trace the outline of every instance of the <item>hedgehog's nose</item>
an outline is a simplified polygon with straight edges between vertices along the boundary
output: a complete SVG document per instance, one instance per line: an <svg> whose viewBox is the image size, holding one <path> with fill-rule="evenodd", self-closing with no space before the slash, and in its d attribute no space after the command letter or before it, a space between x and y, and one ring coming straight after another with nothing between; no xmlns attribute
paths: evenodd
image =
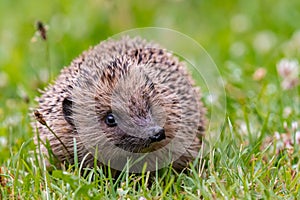
<svg viewBox="0 0 300 200"><path fill-rule="evenodd" d="M163 128L159 127L155 127L151 129L151 133L152 132L150 137L148 138L152 141L150 142L158 142L166 138L165 134L165 130Z"/></svg>

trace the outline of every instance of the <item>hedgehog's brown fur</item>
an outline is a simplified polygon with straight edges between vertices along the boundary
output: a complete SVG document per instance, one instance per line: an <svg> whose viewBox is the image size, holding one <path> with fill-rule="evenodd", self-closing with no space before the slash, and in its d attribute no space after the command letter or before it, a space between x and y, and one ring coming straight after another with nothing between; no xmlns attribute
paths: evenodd
<svg viewBox="0 0 300 200"><path fill-rule="evenodd" d="M60 140L43 125L36 122L40 138L46 143L48 139L53 153L61 163L67 161L73 164L74 148L74 137L76 141L78 158L79 162L85 159L85 165L94 166L94 159L92 154L85 157L90 151L86 144L96 145L103 143L102 147L113 144L129 152L151 152L159 149L169 143L176 136L182 144L189 144L179 158L173 163L173 167L179 170L183 169L189 161L193 160L198 153L201 146L201 139L204 129L204 110L200 98L200 94L195 87L188 87L193 84L188 74L185 65L170 53L155 44L149 43L142 39L124 37L120 40L108 40L85 52L73 61L70 66L63 69L53 85L49 86L38 100L39 104L38 111L43 115L46 122ZM166 120L159 127L164 128L166 138L161 141L152 143L141 135L147 134L147 128ZM109 127L104 123L105 116L114 108L117 112L125 114L119 120L118 124L123 124L123 128ZM119 159L115 152L110 152L112 158ZM47 153L46 147L42 147L42 152ZM130 93L134 90L134 95L127 95L126 91ZM137 132L130 132L130 127ZM137 137L130 137L135 133ZM64 142L63 146L60 141Z"/></svg>

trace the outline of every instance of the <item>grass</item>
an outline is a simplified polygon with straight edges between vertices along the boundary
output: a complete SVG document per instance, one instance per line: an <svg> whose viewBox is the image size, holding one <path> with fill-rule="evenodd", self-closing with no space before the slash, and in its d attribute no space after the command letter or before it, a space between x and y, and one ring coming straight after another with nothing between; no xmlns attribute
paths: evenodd
<svg viewBox="0 0 300 200"><path fill-rule="evenodd" d="M281 85L284 79L277 73L276 64L285 58L299 60L299 16L300 2L296 0L234 1L220 2L216 0L208 1L139 1L131 0L125 3L121 1L42 1L33 0L14 2L7 0L1 0L0 5L0 162L1 167L0 178L0 195L2 199L162 199L300 199L300 179L299 142L296 136L300 130L299 126L300 120L299 85L286 90ZM34 97L38 95L38 88L43 88L59 73L60 69L87 48L112 35L128 29L147 26L157 26L175 29L190 36L199 42L209 53L219 68L225 83L226 95L226 112L225 123L218 141L211 149L210 153L201 159L195 161L185 173L177 174L171 168L157 174L153 181L146 171L140 175L130 175L125 171L118 181L114 181L99 168L84 172L79 163L72 167L48 172L43 164L36 161L38 154L32 141L35 131L30 126L29 108L35 106ZM35 36L35 24L38 19L49 25L47 42ZM261 68L266 74L253 76ZM37 41L31 42L34 35ZM47 74L49 67L52 74Z"/></svg>

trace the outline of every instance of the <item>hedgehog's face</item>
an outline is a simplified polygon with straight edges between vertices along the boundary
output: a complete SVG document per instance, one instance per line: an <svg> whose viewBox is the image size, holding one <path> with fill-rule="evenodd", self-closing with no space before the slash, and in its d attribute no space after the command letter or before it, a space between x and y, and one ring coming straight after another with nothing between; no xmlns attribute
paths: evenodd
<svg viewBox="0 0 300 200"><path fill-rule="evenodd" d="M167 141L169 137L166 122L167 117L166 104L157 89L155 85L140 69L133 70L125 76L121 76L117 81L106 84L101 83L96 86L94 93L84 91L73 96L77 97L70 100L66 98L63 103L63 111L65 119L85 138L82 139L88 138L93 141L85 141L96 144L105 143L109 146L113 145L124 150L131 152L147 152L155 150L159 146L163 146ZM75 102L80 94L80 102ZM87 99L82 101L83 97Z"/></svg>
<svg viewBox="0 0 300 200"><path fill-rule="evenodd" d="M148 102L144 99L142 99L146 97L139 94L131 95L127 102L122 102L118 101L118 104L112 103L111 108L101 115L99 112L99 122L102 130L105 134L108 139L116 146L125 150L132 152L140 152L151 151L151 147L159 143L164 141L166 138L166 133L163 122L161 123L162 114L155 111L153 111L153 107L152 102ZM147 99L150 98L148 95Z"/></svg>

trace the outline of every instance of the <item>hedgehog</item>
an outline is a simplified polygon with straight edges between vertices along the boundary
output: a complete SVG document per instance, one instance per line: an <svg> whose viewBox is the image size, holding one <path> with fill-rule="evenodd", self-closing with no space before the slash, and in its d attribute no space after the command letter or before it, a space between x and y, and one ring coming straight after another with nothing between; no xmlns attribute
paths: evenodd
<svg viewBox="0 0 300 200"><path fill-rule="evenodd" d="M151 171L171 165L176 170L181 171L192 161L197 157L202 146L205 129L205 109L201 100L200 89L196 87L188 71L187 65L173 54L154 42L150 42L139 37L124 36L119 39L109 39L83 52L80 56L73 60L69 66L62 69L60 74L54 82L47 87L37 99L38 105L37 112L42 118L43 123L32 123L38 133L35 137L35 143L39 145L40 151L49 157L49 149L59 163L75 164L74 155L86 167L94 167L95 163L100 167L108 166L116 170L122 170L128 160L136 161L132 166L132 172L140 172L144 164L147 163L147 169Z"/></svg>

